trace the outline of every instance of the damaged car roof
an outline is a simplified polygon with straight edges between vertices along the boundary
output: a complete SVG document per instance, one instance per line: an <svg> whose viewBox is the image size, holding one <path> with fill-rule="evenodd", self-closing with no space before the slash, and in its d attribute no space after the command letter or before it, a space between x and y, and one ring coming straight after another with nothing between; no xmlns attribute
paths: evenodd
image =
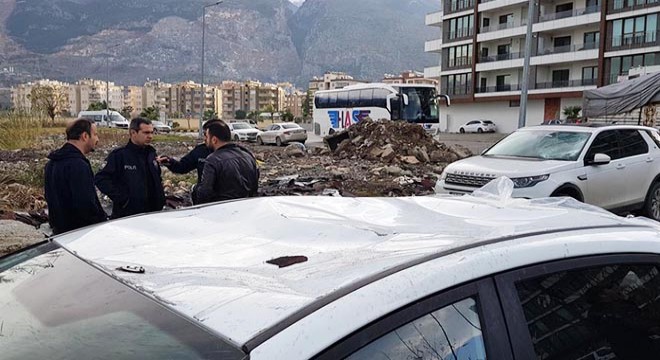
<svg viewBox="0 0 660 360"><path fill-rule="evenodd" d="M508 199L505 205L498 199L469 196L457 197L430 196L426 197L390 198L272 197L255 198L116 220L55 237L57 243L103 271L197 322L234 344L248 350L258 345L297 320L360 287L406 268L449 253L522 236L579 229L629 226L631 221L568 199L546 199L536 200ZM122 271L126 266L143 267L144 273Z"/></svg>

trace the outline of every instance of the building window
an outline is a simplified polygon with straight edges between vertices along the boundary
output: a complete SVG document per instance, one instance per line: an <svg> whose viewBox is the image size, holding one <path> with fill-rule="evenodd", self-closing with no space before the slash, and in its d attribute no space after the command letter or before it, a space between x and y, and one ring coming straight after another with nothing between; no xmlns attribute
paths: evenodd
<svg viewBox="0 0 660 360"><path fill-rule="evenodd" d="M503 15L499 16L499 22L498 22L500 25L505 24L512 24L513 22L513 14L505 14L507 15Z"/></svg>
<svg viewBox="0 0 660 360"><path fill-rule="evenodd" d="M467 66L472 64L472 53L473 47L471 43L467 45L458 46L456 47L452 47L448 49L448 68Z"/></svg>
<svg viewBox="0 0 660 360"><path fill-rule="evenodd" d="M584 39L583 41L584 49L595 49L599 48L599 32L597 31L595 32L588 32L584 34Z"/></svg>
<svg viewBox="0 0 660 360"><path fill-rule="evenodd" d="M471 73L466 73L464 74L460 74L444 76L442 78L442 87L444 87L446 94L451 95L466 95L471 93Z"/></svg>
<svg viewBox="0 0 660 360"><path fill-rule="evenodd" d="M508 75L498 75L496 78L496 91L509 91L511 90L511 86L510 81L511 75L507 74Z"/></svg>
<svg viewBox="0 0 660 360"><path fill-rule="evenodd" d="M510 59L510 51L511 45L509 44L505 44L503 45L498 45L497 48L497 60L505 60Z"/></svg>
<svg viewBox="0 0 660 360"><path fill-rule="evenodd" d="M454 18L449 21L448 38L450 40L467 37L472 35L473 23L474 15L468 15L462 17Z"/></svg>
<svg viewBox="0 0 660 360"><path fill-rule="evenodd" d="M597 80L598 76L598 68L595 66L591 67L584 67L582 70L582 86L596 85Z"/></svg>
<svg viewBox="0 0 660 360"><path fill-rule="evenodd" d="M631 47L648 44L652 44L657 42L657 34L658 30L657 23L658 13L631 18L616 20L612 22L612 37L611 46L612 48L623 47Z"/></svg>
<svg viewBox="0 0 660 360"><path fill-rule="evenodd" d="M616 82L619 75L627 75L629 70L634 67L660 65L660 53L656 52L657 53L651 53L634 55L619 57L614 57L609 59L610 65L610 74L609 83Z"/></svg>

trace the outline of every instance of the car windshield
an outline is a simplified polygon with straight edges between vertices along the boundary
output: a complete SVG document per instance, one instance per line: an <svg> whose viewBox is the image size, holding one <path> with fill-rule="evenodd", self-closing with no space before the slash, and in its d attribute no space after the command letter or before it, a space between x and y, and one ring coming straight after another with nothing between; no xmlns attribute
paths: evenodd
<svg viewBox="0 0 660 360"><path fill-rule="evenodd" d="M493 122L489 120L483 121L484 124L489 124L487 125L493 124Z"/></svg>
<svg viewBox="0 0 660 360"><path fill-rule="evenodd" d="M408 104L403 106L402 119L411 122L428 122L430 123L438 121L438 108L436 98L436 92L434 88L414 87L401 87L400 92L408 96Z"/></svg>
<svg viewBox="0 0 660 360"><path fill-rule="evenodd" d="M296 129L301 128L298 125L294 124L284 124L281 126L285 129Z"/></svg>
<svg viewBox="0 0 660 360"><path fill-rule="evenodd" d="M577 160L591 134L592 133L586 132L547 130L548 131L535 130L531 131L518 131L513 133L502 140L485 152L482 156L503 157L515 157L545 160L556 160L573 161Z"/></svg>
<svg viewBox="0 0 660 360"><path fill-rule="evenodd" d="M244 356L240 350L216 337L147 297L140 294L53 244L47 243L38 247L0 260L0 346L2 359L70 359L81 358L114 359L202 359L215 358L240 359Z"/></svg>
<svg viewBox="0 0 660 360"><path fill-rule="evenodd" d="M111 120L117 122L122 122L126 121L126 119L119 115L114 115L114 114L110 116Z"/></svg>
<svg viewBox="0 0 660 360"><path fill-rule="evenodd" d="M233 126L234 130L249 129L251 129L251 127L245 123L234 123Z"/></svg>

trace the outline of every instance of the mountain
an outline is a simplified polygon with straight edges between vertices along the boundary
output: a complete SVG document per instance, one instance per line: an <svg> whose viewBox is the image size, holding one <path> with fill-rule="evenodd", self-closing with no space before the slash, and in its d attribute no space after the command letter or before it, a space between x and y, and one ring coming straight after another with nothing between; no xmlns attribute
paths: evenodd
<svg viewBox="0 0 660 360"><path fill-rule="evenodd" d="M206 8L206 81L226 79L255 79L265 81L291 81L304 85L310 77L328 70L345 71L359 78L378 80L383 73L422 68L434 64L436 57L422 53L424 40L431 37L431 30L424 26L424 15L437 7L436 0L306 0L297 10L289 0L227 0L222 4ZM70 81L83 77L110 78L122 84L141 84L148 78L160 78L166 81L200 80L202 8L209 0L22 0L0 0L0 82L15 82L23 77L45 77ZM1 71L10 66L17 69L12 78L3 77Z"/></svg>

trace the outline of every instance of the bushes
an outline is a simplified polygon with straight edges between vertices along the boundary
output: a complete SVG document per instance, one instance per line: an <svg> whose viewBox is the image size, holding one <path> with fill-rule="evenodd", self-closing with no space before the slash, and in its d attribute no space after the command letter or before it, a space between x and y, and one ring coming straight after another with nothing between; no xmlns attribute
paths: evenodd
<svg viewBox="0 0 660 360"><path fill-rule="evenodd" d="M48 121L44 116L20 111L12 111L8 112L0 113L0 149L5 150L12 150L30 148L35 147L39 140L39 136L42 134L43 124Z"/></svg>

